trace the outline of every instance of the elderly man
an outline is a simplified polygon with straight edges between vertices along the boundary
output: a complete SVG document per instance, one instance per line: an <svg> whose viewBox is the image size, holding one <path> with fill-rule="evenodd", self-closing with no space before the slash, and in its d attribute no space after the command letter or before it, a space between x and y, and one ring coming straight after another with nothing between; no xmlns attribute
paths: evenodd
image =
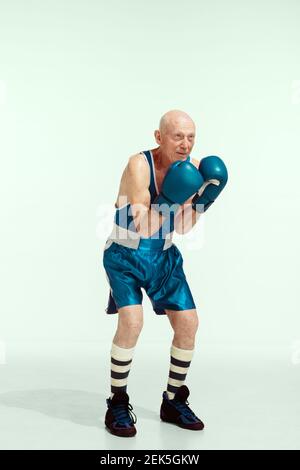
<svg viewBox="0 0 300 470"><path fill-rule="evenodd" d="M167 388L162 395L160 418L164 421L173 423L185 429L200 430L205 426L188 405L189 390L184 383L194 352L196 334L199 322L195 304L183 268L183 260L180 251L172 242L172 232L185 233L193 227L202 212L206 211L222 190L227 181L227 170L221 159L215 156L206 157L200 162L190 156L195 140L195 124L188 114L178 110L172 110L162 116L159 127L154 134L158 147L131 156L121 178L118 196L115 204L116 212L113 229L104 247L103 262L110 288L109 300L106 312L110 314L118 313L118 324L111 348L111 396L106 401L108 407L105 418L105 426L115 435L128 437L136 434L136 420L127 392L127 381L137 341L143 325L142 288L146 291L156 314L167 316L174 331L174 335L170 351L171 355Z"/></svg>

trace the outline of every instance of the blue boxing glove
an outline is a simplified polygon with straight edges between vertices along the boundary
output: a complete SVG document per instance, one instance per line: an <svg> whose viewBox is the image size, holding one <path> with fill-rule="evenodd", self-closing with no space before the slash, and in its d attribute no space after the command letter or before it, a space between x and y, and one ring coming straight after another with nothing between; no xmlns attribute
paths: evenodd
<svg viewBox="0 0 300 470"><path fill-rule="evenodd" d="M195 194L204 183L204 180L201 174L193 164L187 161L178 160L171 164L165 176L162 184L161 191L154 201L154 208L165 215L170 211L171 206L174 213L177 211L181 204L182 204L194 194Z"/></svg>
<svg viewBox="0 0 300 470"><path fill-rule="evenodd" d="M204 183L192 200L192 206L194 210L201 213L206 211L211 205L219 195L225 186L228 179L228 175L226 167L222 159L217 156L209 156L202 159L199 165L198 170L202 177L204 181Z"/></svg>

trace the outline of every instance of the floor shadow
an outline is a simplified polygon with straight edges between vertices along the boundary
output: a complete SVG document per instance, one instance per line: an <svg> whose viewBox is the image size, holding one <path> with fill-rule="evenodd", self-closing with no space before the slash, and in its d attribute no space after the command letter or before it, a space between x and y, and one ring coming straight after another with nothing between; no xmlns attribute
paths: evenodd
<svg viewBox="0 0 300 470"><path fill-rule="evenodd" d="M80 425L102 427L105 414L107 409L106 402L106 396L99 394L85 391L64 389L39 389L35 390L22 390L12 391L0 394L0 404L5 406L35 411L54 418L67 420ZM143 407L134 406L133 410L135 414L142 418L158 420L158 413Z"/></svg>

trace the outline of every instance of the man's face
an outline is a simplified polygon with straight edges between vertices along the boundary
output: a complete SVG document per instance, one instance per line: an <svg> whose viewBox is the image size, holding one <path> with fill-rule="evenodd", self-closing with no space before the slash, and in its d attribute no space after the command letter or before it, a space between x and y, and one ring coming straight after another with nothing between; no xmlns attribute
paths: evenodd
<svg viewBox="0 0 300 470"><path fill-rule="evenodd" d="M191 152L194 145L195 137L195 128L193 123L188 122L179 124L169 126L160 136L160 145L162 153L167 156L170 161L175 161L180 159L185 160Z"/></svg>

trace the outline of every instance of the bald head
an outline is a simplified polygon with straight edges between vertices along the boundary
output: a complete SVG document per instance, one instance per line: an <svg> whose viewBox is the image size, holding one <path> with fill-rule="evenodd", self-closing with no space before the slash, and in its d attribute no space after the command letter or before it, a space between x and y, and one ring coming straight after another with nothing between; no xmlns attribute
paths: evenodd
<svg viewBox="0 0 300 470"><path fill-rule="evenodd" d="M155 149L156 161L161 168L167 168L173 162L179 160L185 160L191 152L193 148L195 139L195 123L188 114L180 110L170 110L161 117L159 124L159 129L155 130L154 134L156 142L159 146L159 148Z"/></svg>
<svg viewBox="0 0 300 470"><path fill-rule="evenodd" d="M159 128L161 135L172 131L183 126L189 126L195 130L195 126L194 122L188 114L183 111L179 110L170 110L161 117L159 124Z"/></svg>

